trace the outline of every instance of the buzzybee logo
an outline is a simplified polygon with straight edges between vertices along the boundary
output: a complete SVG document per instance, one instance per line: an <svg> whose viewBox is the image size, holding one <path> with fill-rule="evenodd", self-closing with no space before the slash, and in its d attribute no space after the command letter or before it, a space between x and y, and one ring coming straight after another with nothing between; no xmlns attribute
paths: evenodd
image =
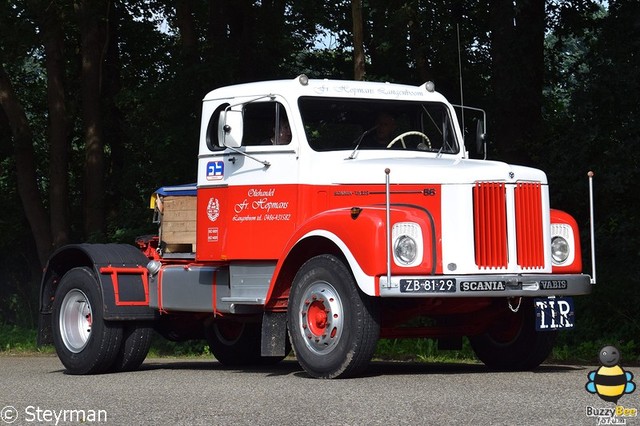
<svg viewBox="0 0 640 426"><path fill-rule="evenodd" d="M586 391L597 396L604 401L614 403L615 407L596 407L590 406L586 407L586 416L597 418L597 424L610 424L625 425L627 417L637 417L637 408L627 407L618 404L619 399L624 395L633 393L637 387L633 381L634 376L633 373L624 370L619 364L621 358L619 350L612 346L604 346L599 353L599 360L602 366L596 370L589 372L587 376L588 380L585 385Z"/></svg>
<svg viewBox="0 0 640 426"><path fill-rule="evenodd" d="M599 369L589 372L588 377L589 380L585 386L588 392L597 394L603 400L609 402L617 403L622 395L634 393L636 386L633 380L633 374L622 369L618 364L620 361L620 354L617 348L610 346L602 348L599 355L599 359L602 365Z"/></svg>

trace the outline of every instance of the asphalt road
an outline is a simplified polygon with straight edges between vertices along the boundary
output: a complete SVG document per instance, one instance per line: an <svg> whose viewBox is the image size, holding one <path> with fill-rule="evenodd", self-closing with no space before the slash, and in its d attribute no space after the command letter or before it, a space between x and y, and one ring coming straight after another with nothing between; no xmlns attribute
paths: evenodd
<svg viewBox="0 0 640 426"><path fill-rule="evenodd" d="M139 371L95 376L73 376L65 374L61 364L55 356L22 357L0 356L0 425L13 420L15 425L47 424L78 424L83 409L85 417L83 424L138 425L295 425L303 424L344 425L596 425L599 418L586 416L587 407L604 408L616 407L585 391L588 372L598 367L544 365L535 372L511 373L488 372L481 364L440 364L373 362L364 377L344 380L316 380L307 376L295 361L287 360L274 367L261 370L226 369L215 361L203 359L148 359ZM618 404L640 409L637 392L622 397ZM625 424L640 424L638 417L628 417Z"/></svg>

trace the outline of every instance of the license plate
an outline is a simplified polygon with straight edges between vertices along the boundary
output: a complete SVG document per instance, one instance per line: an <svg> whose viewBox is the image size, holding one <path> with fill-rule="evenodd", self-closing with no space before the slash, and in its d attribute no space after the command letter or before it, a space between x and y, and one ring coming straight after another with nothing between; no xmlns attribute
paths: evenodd
<svg viewBox="0 0 640 426"><path fill-rule="evenodd" d="M452 293L456 291L456 279L437 279L418 278L414 279L400 279L400 291L403 293Z"/></svg>
<svg viewBox="0 0 640 426"><path fill-rule="evenodd" d="M573 328L575 324L575 312L573 299L570 297L551 297L547 298L534 298L536 321L536 330L541 331L552 331Z"/></svg>

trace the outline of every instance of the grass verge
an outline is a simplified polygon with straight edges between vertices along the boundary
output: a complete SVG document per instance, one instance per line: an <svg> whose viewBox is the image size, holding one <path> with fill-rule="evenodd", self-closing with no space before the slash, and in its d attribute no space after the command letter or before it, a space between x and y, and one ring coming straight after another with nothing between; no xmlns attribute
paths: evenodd
<svg viewBox="0 0 640 426"><path fill-rule="evenodd" d="M437 341L432 339L380 339L373 359L426 362L459 363L477 362L468 340L464 337L462 350L438 350ZM598 352L602 347L613 344L618 348L623 355L623 365L640 365L640 347L633 340L612 342L602 339L594 341L568 342L561 335L547 363L598 365ZM36 343L38 331L13 325L0 324L0 355L24 355L55 354L55 349L50 345L38 347ZM183 342L171 342L156 334L153 339L149 357L213 357L205 340L198 340Z"/></svg>
<svg viewBox="0 0 640 426"><path fill-rule="evenodd" d="M49 345L38 347L37 344L37 331L33 329L24 328L12 325L0 324L0 354L21 354L25 355L42 354L51 354L56 352L53 347Z"/></svg>
<svg viewBox="0 0 640 426"><path fill-rule="evenodd" d="M478 362L466 337L463 341L463 346L461 350L439 350L437 341L432 339L380 339L373 358L385 360L404 360L435 363L439 362L450 363L461 363Z"/></svg>

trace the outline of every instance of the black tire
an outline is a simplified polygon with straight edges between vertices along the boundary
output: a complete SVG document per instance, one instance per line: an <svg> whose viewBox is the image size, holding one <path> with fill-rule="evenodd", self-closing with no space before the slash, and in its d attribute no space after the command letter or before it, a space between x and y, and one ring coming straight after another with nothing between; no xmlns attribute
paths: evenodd
<svg viewBox="0 0 640 426"><path fill-rule="evenodd" d="M523 371L536 369L549 356L553 348L557 334L557 332L538 332L535 328L535 313L532 299L522 299L522 304L517 313L508 312L500 321L484 334L469 337L471 345L477 357L490 369L502 371Z"/></svg>
<svg viewBox="0 0 640 426"><path fill-rule="evenodd" d="M144 323L130 322L125 322L123 325L123 338L120 349L111 370L119 372L132 371L138 369L147 356L152 341L153 328Z"/></svg>
<svg viewBox="0 0 640 426"><path fill-rule="evenodd" d="M375 350L380 331L377 304L370 298L360 292L352 275L342 261L332 255L320 255L309 260L300 269L294 278L289 300L288 319L290 339L298 361L308 374L316 378L342 378L358 375L366 369Z"/></svg>
<svg viewBox="0 0 640 426"><path fill-rule="evenodd" d="M261 357L261 324L223 320L214 322L206 331L206 337L211 352L218 361L223 365L231 367L254 366L264 366L273 365L283 360L290 351L290 345L287 341L287 348L284 356L266 357Z"/></svg>
<svg viewBox="0 0 640 426"><path fill-rule="evenodd" d="M63 276L56 290L52 314L52 327L54 344L59 358L69 374L96 374L110 371L120 349L122 338L122 327L116 323L104 321L103 316L103 303L99 284L89 268L82 267L72 269Z"/></svg>

